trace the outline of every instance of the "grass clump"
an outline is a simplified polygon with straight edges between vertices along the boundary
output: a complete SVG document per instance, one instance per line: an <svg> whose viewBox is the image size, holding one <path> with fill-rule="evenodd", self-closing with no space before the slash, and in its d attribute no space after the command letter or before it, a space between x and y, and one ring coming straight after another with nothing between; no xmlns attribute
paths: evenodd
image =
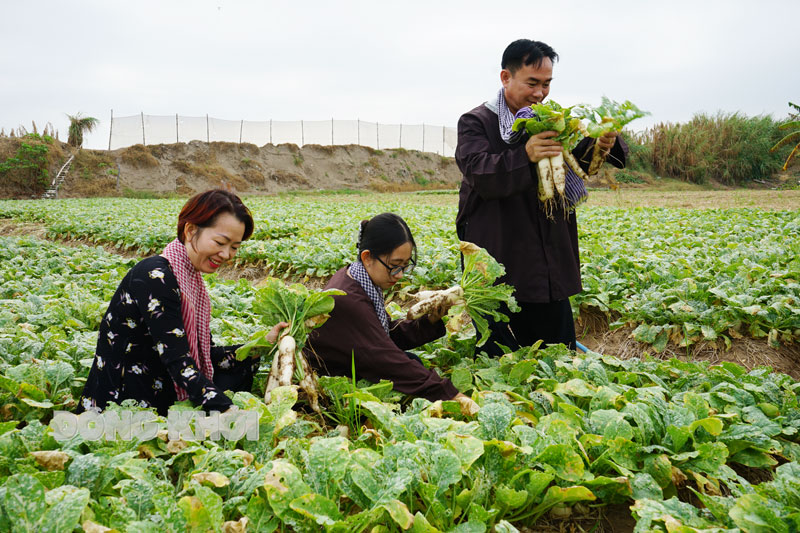
<svg viewBox="0 0 800 533"><path fill-rule="evenodd" d="M147 147L141 144L136 144L125 149L121 154L122 162L137 169L144 168L153 168L159 166L159 162L153 155Z"/></svg>
<svg viewBox="0 0 800 533"><path fill-rule="evenodd" d="M780 132L775 121L769 116L748 117L738 113L719 113L715 115L697 114L686 124L661 123L639 134L625 134L631 148L629 166L632 170L648 171L658 175L698 184L714 181L726 185L741 185L756 180L769 179L781 166L781 154L770 153L769 149L779 140Z"/></svg>
<svg viewBox="0 0 800 533"><path fill-rule="evenodd" d="M96 150L80 150L76 155L71 167L70 174L75 175L82 179L87 180L95 178L104 178L118 175L116 164L111 156L105 152Z"/></svg>

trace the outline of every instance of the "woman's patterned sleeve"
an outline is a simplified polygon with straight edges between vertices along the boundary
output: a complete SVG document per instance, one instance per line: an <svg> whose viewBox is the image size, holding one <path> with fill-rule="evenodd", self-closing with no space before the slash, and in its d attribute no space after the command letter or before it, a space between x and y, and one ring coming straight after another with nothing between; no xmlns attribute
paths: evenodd
<svg viewBox="0 0 800 533"><path fill-rule="evenodd" d="M208 379L199 369L191 355L181 310L181 297L176 279L168 267L149 268L143 275L136 276L130 281L131 294L139 309L154 343L154 347L173 380L187 391L189 399L196 405L200 405L207 411L216 410L225 412L232 404L231 400Z"/></svg>
<svg viewBox="0 0 800 533"><path fill-rule="evenodd" d="M211 359L214 366L222 368L228 368L238 362L235 356L235 351L242 345L220 346L215 346L212 338L211 343Z"/></svg>
<svg viewBox="0 0 800 533"><path fill-rule="evenodd" d="M260 367L260 356L248 357L241 361L236 359L235 352L242 345L220 346L214 346L212 338L211 345L211 358L216 372L220 371L227 372L238 372L243 373L242 380L251 380Z"/></svg>

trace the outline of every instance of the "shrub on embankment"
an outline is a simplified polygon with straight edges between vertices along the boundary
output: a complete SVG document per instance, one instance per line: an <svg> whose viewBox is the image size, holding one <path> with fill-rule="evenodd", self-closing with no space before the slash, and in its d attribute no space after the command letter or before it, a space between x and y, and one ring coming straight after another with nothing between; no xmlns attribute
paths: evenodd
<svg viewBox="0 0 800 533"><path fill-rule="evenodd" d="M707 183L713 181L726 185L745 185L753 181L762 181L770 178L779 171L786 156L783 152L770 153L769 149L782 137L777 122L770 116L748 117L738 113L720 113L715 115L697 114L687 123L660 123L640 133L626 134L631 150L630 168L692 183Z"/></svg>
<svg viewBox="0 0 800 533"><path fill-rule="evenodd" d="M65 155L60 142L48 135L41 135L37 133L29 133L19 137L6 137L0 138L0 197L22 197L41 194L47 187L58 164L63 162Z"/></svg>

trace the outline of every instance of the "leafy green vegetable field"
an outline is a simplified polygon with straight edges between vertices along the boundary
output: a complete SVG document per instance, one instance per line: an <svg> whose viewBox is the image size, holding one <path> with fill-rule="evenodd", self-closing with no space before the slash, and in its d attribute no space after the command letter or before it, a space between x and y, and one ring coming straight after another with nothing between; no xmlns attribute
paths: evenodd
<svg viewBox="0 0 800 533"><path fill-rule="evenodd" d="M800 384L786 375L724 363L619 359L610 354L577 354L560 347L524 349L497 359L465 357L476 340L472 334L455 334L418 352L482 406L476 417L463 417L456 402L411 401L392 391L390 384L351 383L347 378L321 378L320 384L330 400L322 418L309 412L293 387L275 389L269 406L261 402L268 361L252 393L236 393L235 404L258 413L260 440L163 440L164 434L142 441L73 439L57 442L48 424L55 410L73 409L91 364L99 319L122 276L136 262L91 246L67 246L31 238L0 238L0 531L79 531L100 525L122 531L512 531L581 518L597 525L605 505L630 505L639 531L796 531L800 526ZM579 213L585 292L573 303L606 312L612 322L637 324L636 336L660 349L666 341L688 344L709 338L723 345L739 336L767 337L773 343L795 343L800 335L798 213L748 210L707 210L586 208ZM278 275L326 277L354 256L355 229L359 218L389 209L402 214L416 234L422 265L406 287L445 287L459 276L453 209L408 202L353 203L262 198L248 201L257 219L257 233L238 258L244 264L262 264ZM52 202L0 202L0 217L43 222L52 238L82 238L151 254L170 240L180 201L80 200ZM218 343L244 342L258 326L251 313L254 292L248 281L227 281L207 277L212 300L212 331Z"/></svg>
<svg viewBox="0 0 800 533"><path fill-rule="evenodd" d="M729 348L732 339L741 336L767 339L774 347L800 338L800 213L796 211L762 211L751 209L694 210L657 208L620 209L604 207L588 207L578 210L584 291L572 300L575 308L595 309L607 315L612 327L625 324L636 325L635 338L661 352L669 341L680 347L707 340ZM397 201L323 201L316 199L253 198L247 201L256 218L256 232L236 256L240 264L261 265L276 277L328 277L355 257L355 238L359 220L386 210L401 213L413 230L419 246L420 265L404 285L411 288L442 288L454 285L459 275L458 242L454 230L455 207L426 205L408 194ZM57 201L0 201L0 218L40 222L46 225L48 238L81 239L112 245L144 255L158 252L173 238L175 219L183 200L84 199Z"/></svg>

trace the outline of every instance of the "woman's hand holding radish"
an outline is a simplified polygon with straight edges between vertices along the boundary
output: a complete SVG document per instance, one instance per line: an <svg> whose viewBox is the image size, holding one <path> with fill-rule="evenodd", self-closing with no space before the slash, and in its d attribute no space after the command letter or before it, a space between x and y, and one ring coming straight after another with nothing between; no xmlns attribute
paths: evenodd
<svg viewBox="0 0 800 533"><path fill-rule="evenodd" d="M273 344L277 341L281 330L289 326L288 322L282 321L274 326L266 336L267 341Z"/></svg>
<svg viewBox="0 0 800 533"><path fill-rule="evenodd" d="M559 134L554 131L545 131L530 137L525 146L528 157L531 162L536 163L546 158L557 156L562 153L563 148L560 142L550 139Z"/></svg>

